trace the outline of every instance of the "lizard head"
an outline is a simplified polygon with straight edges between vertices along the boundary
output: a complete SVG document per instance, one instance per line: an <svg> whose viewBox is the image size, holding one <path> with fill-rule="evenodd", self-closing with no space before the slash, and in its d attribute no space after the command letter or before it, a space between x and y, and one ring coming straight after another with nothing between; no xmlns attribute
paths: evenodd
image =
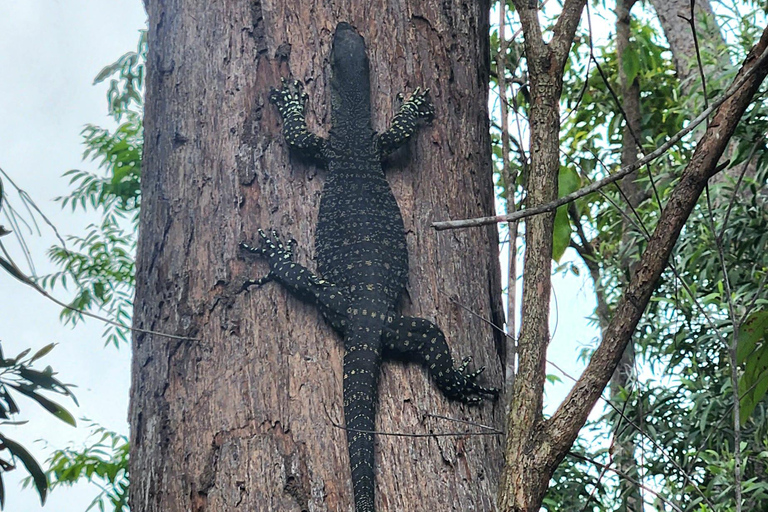
<svg viewBox="0 0 768 512"><path fill-rule="evenodd" d="M350 24L343 22L338 24L333 40L333 48L331 54L331 91L334 105L343 106L350 108L368 108L364 113L366 117L370 116L370 87L369 64L364 40Z"/></svg>

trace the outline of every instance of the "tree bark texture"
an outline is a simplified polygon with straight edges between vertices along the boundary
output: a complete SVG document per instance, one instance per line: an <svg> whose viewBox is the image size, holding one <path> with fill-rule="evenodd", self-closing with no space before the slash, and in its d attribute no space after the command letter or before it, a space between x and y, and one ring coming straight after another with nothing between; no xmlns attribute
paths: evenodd
<svg viewBox="0 0 768 512"><path fill-rule="evenodd" d="M488 365L484 382L502 384L503 337L485 322L503 323L496 228L436 233L428 226L436 220L490 215L494 211L487 106L489 5L484 1L248 1L148 1L149 43L142 198L134 326L194 338L182 341L142 333L134 336L131 402L131 507L134 512L229 511L351 511L352 495L345 437L341 395L343 346L315 309L298 301L276 283L238 294L242 281L267 273L267 263L243 259L237 245L240 241L256 242L256 228L273 228L297 241L296 261L313 269L314 229L324 172L290 156L281 138L279 115L266 99L281 77L301 79L309 96L307 116L310 129L324 135L329 128L328 57L336 23L350 21L364 36L371 64L373 127L382 132L397 111L396 93L429 86L437 117L395 160L387 174L405 220L410 261L409 287L402 301L402 312L434 320L444 331L456 360L472 354L476 366ZM501 464L501 440L497 436L401 437L377 435L377 511L443 510L493 511ZM469 408L443 398L420 367L384 364L376 429L383 432L441 433L478 429L428 416L438 414L501 428L502 411L497 402Z"/></svg>
<svg viewBox="0 0 768 512"><path fill-rule="evenodd" d="M549 315L551 284L552 237L555 213L551 212L526 219L521 321L518 349L519 363L506 425L505 465L499 491L499 504L502 511L538 511L552 474L559 461L549 460L544 465L535 455L539 449L544 385L546 374L546 351L549 340ZM527 190L527 206L532 207L556 200L559 168L559 102L563 84L563 69L585 1L567 1L554 29L550 45L544 44L538 19L538 5L524 0L516 0L515 6L523 28L526 57L530 77L531 105L529 114L531 161Z"/></svg>

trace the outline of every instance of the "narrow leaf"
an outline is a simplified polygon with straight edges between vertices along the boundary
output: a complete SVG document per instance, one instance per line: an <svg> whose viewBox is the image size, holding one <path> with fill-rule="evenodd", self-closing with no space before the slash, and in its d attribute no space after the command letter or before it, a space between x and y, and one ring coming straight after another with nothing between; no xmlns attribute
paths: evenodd
<svg viewBox="0 0 768 512"><path fill-rule="evenodd" d="M43 357L49 353L55 346L55 343L50 343L36 352L32 357L29 362L33 362Z"/></svg>
<svg viewBox="0 0 768 512"><path fill-rule="evenodd" d="M20 444L5 437L0 434L0 440L11 453L16 457L20 459L32 477L36 488L41 500L41 504L45 504L48 488L48 482L45 474L33 456Z"/></svg>
<svg viewBox="0 0 768 512"><path fill-rule="evenodd" d="M25 387L12 384L11 385L14 389L36 401L44 408L61 420L73 426L76 426L76 422L73 416L65 408L45 397Z"/></svg>

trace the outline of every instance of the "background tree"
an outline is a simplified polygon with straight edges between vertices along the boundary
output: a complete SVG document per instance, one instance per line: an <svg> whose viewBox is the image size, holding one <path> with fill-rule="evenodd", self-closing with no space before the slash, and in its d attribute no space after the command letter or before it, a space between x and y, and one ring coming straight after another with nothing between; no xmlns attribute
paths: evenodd
<svg viewBox="0 0 768 512"><path fill-rule="evenodd" d="M633 258L627 259L627 255L632 256L632 249L643 248L644 244L642 238L649 238L648 225L652 226L657 221L659 205L666 203L668 199L674 195L670 196L670 192L677 183L676 181L666 181L663 172L660 178L651 177L642 179L640 183L641 187L645 187L648 192L641 193L639 196L640 200L644 196L649 197L651 196L647 193L652 191L655 197L652 197L656 203L650 206L654 207L648 211L649 217L633 218L633 214L637 217L638 213L634 208L639 206L637 199L633 200L631 191L615 197L611 197L611 193L603 191L602 194L609 202L605 203L605 207L598 210L594 209L601 201L594 201L600 197L594 196L587 196L585 199L590 201L585 203L575 202L575 208L571 206L571 217L574 239L572 243L575 247L579 248L583 256L586 255L588 259L587 264L593 277L598 277L602 281L602 285L598 287L598 292L605 294L607 301L603 303L603 307L598 306L598 314L602 324L603 318L609 318L614 312L612 302L614 302L621 292L621 288L617 288L616 285L610 283L617 283L621 286L621 282L627 282L633 273L622 270L627 268L626 262L632 264ZM581 59L581 65L576 65L577 61L575 60L570 64L571 70L577 69L576 73L584 73L586 62L586 74L590 73L590 65L597 66L597 70L593 72L595 81L590 80L589 84L584 83L584 87L575 87L568 90L580 90L574 102L577 105L565 117L566 121L566 125L571 127L567 133L566 137L573 137L573 146L569 155L567 149L561 158L563 158L564 165L569 165L578 164L583 174L584 178L591 178L596 174L600 177L601 168L605 163L615 161L612 157L598 157L598 154L603 155L609 155L613 151L618 154L611 146L616 141L620 141L621 125L622 120L629 119L630 128L632 121L632 116L625 110L630 110L631 104L627 108L623 108L619 99L616 95L615 91L622 90L617 84L608 82L605 69L614 72L615 66L611 68L604 63L595 58L595 54L591 51L592 47L592 37L591 33L586 33L577 40L574 50L577 59ZM672 477L673 482L677 478L681 475L683 484L687 492L701 495L692 500L684 498L681 500L685 507L692 506L696 506L696 502L704 500L710 506L712 506L712 500L708 499L707 495L714 496L718 496L720 500L718 503L722 503L723 492L735 494L738 501L739 478L737 473L735 476L736 483L730 487L726 486L718 490L712 489L712 493L708 494L709 489L705 488L703 494L701 489L696 485L703 473L695 471L688 473L683 469L679 467L675 468L674 458L671 462L669 460L670 456L662 449L665 445L665 440L669 440L675 437L675 422L665 423L664 434L671 434L671 437L654 439L655 427L650 436L642 429L644 425L642 420L649 419L649 424L658 425L660 420L659 414L663 412L663 405L670 401L666 400L654 404L645 402L639 405L637 409L631 412L639 412L641 415L639 420L632 421L633 415L628 418L621 412L622 404L618 402L618 414L613 415L614 424L620 425L623 421L624 425L623 432L631 429L626 425L631 424L633 435L629 437L625 436L625 444L628 440L631 446L633 436L637 435L638 427L644 436L643 442L656 443L654 447L658 455L655 459L664 459L667 463L673 466L674 471L668 471L666 475L677 473L678 477ZM626 59L619 69L632 76L630 82L637 77L639 68L658 67L647 65L659 61L652 53L643 55L644 49L641 44L645 42L645 48L649 47L648 30L643 34L638 34L636 41L639 42ZM744 309L749 309L749 304L754 300L758 300L761 286L754 287L755 282L759 282L761 274L760 270L761 266L759 257L745 260L751 264L746 267L753 270L739 269L737 272L751 276L752 280L752 287L743 289L739 298ZM653 129L662 126L670 126L667 122L675 120L675 111L670 111L669 107L660 109L657 107L648 111L652 120L643 126ZM568 25L564 23L558 18L561 12L556 12L552 24L557 20L557 24L555 27L555 37L554 42L549 46L555 50L549 55L557 55L558 43L557 36L563 34L557 32L559 27ZM608 247L605 243L612 238L615 239L621 243L617 246L620 250L617 252L613 250L613 260L609 262L604 259L608 253L604 250ZM643 483L639 482L626 472L619 469L618 472L623 482L631 484L630 487L637 489L641 487ZM755 34L750 30L750 26L748 23L742 33L745 37L742 40L747 49L752 46L756 38L752 36L750 39L750 34ZM528 55L528 61L520 68L524 71L519 75L525 79L531 71L530 55ZM601 479L606 470L611 470L616 471L616 467L612 468L610 466L614 461L612 457L608 458L609 465L598 466ZM673 95L665 94L651 94L644 97L651 101L655 98L664 99L674 98ZM626 229L620 230L614 228L618 225L627 224L626 219L632 220L633 227L628 232ZM750 374L755 375L760 374L760 370L759 365L751 367L751 371L748 367L745 376ZM717 267L723 266L722 258L714 257L707 260L712 262ZM744 487L750 489L754 496L758 496L760 492L759 486L752 485ZM699 454L696 449L691 450L689 445L689 456L700 461L698 457ZM563 230L558 231L557 220L555 220L555 226L554 233L556 242L559 235L562 235ZM658 75L654 83L658 85L667 82L662 75ZM739 458L738 449L730 455L733 455L729 460L738 462ZM622 241L622 232L632 235L633 230L637 232L626 241ZM716 359L722 362L728 367L728 353L724 359L722 356ZM585 40L590 42L589 47L589 51L585 53L583 43ZM695 442L695 437L685 439L680 439L681 443L690 442ZM610 138L601 142L596 142L607 132ZM569 13L569 5L567 1L563 11L563 16ZM730 300L726 300L720 304L725 304L726 309L734 303ZM534 124L533 111L527 110L526 113ZM524 93L528 82L522 80L518 82L523 84L521 89ZM542 147L537 141L531 142L531 147L538 148ZM604 91L602 96L594 97L594 93L597 84L597 92ZM716 472L718 471L716 467L710 464L707 470ZM526 29L524 13L520 13L523 24L522 28ZM653 470L653 474L659 475L656 478L663 478L662 472ZM715 254L711 251L708 253L700 251L696 254L700 256L710 254ZM657 337L658 345L662 344L667 339ZM716 211L714 217L719 220L724 218L727 219L728 215L719 217ZM557 509L558 504L557 500L548 501ZM563 179L563 172L561 169L560 174L560 184L562 189ZM732 405L735 399L738 403L738 394L730 399ZM710 248L723 244L714 243L710 240ZM513 457L520 454L521 450L513 450ZM729 77L727 69L724 74L728 77L729 81L733 76L732 72ZM677 371L673 364L667 369L671 371ZM582 151L584 156L581 156L577 153L573 153L573 150ZM755 452L755 456L754 461L759 460L759 452ZM595 494L595 490L600 491L599 487L589 493L590 497ZM720 92L725 89L725 85L721 85L717 91ZM678 364L686 359L684 355L683 357L677 360ZM653 394L643 395L650 398L653 403ZM736 383L737 377L731 377L729 380ZM653 85L642 90L650 90L655 89ZM592 141L591 149L588 144L584 144L585 141ZM615 446L612 442L611 447L611 452L614 453ZM664 116L660 120L652 118L660 115ZM677 270L679 279L679 267L675 266L672 270ZM567 495L557 492L557 496L565 497ZM668 134L677 130L672 129L664 132ZM734 159L731 164L737 164L740 160ZM529 235L526 239L530 246L531 239ZM570 237L570 230L565 230L566 235ZM598 233L598 237L591 237L594 232ZM567 194L571 190L566 190L565 192L561 191L561 194ZM546 435L537 434L542 438L547 439ZM639 332L645 334L646 332L643 327ZM652 144L650 150L655 149L656 144ZM660 296L663 298L666 294L663 290ZM667 314L675 308L667 308ZM669 382L664 382L663 386L670 386ZM696 213L693 218L693 223L698 216ZM524 101L526 96L520 96L519 98ZM647 140L646 137L641 137L640 141ZM653 179L659 179L659 182L653 183ZM654 301L654 308L660 303ZM640 235L640 243L638 246L637 239ZM682 169L682 165L678 163L678 169ZM524 324L527 318L524 314L523 320ZM711 214L704 218L712 219ZM721 477L728 473L720 472ZM693 479L689 478L690 473L694 475ZM533 104L535 105L537 99L533 98ZM669 349L669 343L664 343L666 347ZM558 482L564 482L561 476ZM574 478L570 483L571 488L573 485ZM610 215L611 210L614 212L612 218ZM732 359L737 360L735 353ZM737 337L733 337L734 345ZM621 216L615 214L621 211ZM558 506L564 506L561 501ZM683 279L683 286L687 282ZM620 135L617 139L614 134ZM595 163L599 163L600 167L596 166ZM614 217L618 222L611 220ZM619 31L619 39L621 36L621 31ZM531 78L531 83L534 83L533 78ZM683 160L683 165L688 160ZM624 181L621 188L625 187ZM743 59L743 53L739 60ZM566 76L568 72L568 68L566 68ZM748 144L750 148L754 144ZM673 152L672 157L677 156ZM519 434L524 437L527 434ZM579 456L578 452L573 455ZM671 281L675 282L673 276ZM761 336L761 334L755 335L752 336ZM538 508L533 504L534 509ZM594 131L590 128L594 126ZM514 133L514 129L509 131ZM526 188L525 192L530 192ZM620 249L623 244L624 249ZM701 265L701 260L697 263ZM696 298L694 298L694 303L696 303ZM672 305L672 301L667 303ZM745 380L741 378L741 383ZM585 481L584 477L580 481ZM589 477L585 480L589 482ZM585 503L583 507L588 507ZM761 239L758 235L757 240ZM658 408L661 404L662 409ZM762 438L758 435L757 439ZM639 213L643 214L641 209ZM557 242L554 247L557 248ZM726 327L726 336L728 335ZM687 398L692 395L686 395ZM648 72L643 69L644 73ZM590 235L586 236L585 232ZM732 370L735 366L730 367ZM757 31L759 35L759 27ZM638 50L637 46L641 46ZM638 145L636 141L634 145ZM587 161L587 165L583 164ZM626 251L630 248L630 252ZM737 427L734 431L738 431ZM510 433L514 432L510 429ZM642 468L646 470L650 468ZM707 431L712 433L712 430Z"/></svg>
<svg viewBox="0 0 768 512"><path fill-rule="evenodd" d="M238 242L252 239L257 227L273 227L297 239L298 262L311 261L314 222L322 179L310 179L317 171L290 157L280 140L277 115L266 101L268 90L284 76L304 80L310 99L309 122L314 129L327 129L328 109L326 81L330 38L338 21L352 22L366 38L372 65L374 127L381 130L393 114L398 91L430 86L439 121L418 138L412 162L391 171L391 182L405 217L412 271L404 311L439 321L457 357L473 353L477 365L488 365L488 381L500 382L499 336L485 322L502 323L495 228L437 237L428 230L431 220L488 214L493 212L487 114L488 4L483 2L388 2L374 17L360 2L316 2L310 10L300 2L253 2L164 4L150 1L147 97L134 326L190 337L185 341L138 334L135 338L131 426L131 504L136 511L206 509L338 510L350 507L351 491L348 475L344 432L334 426L341 417L341 346L314 309L289 298L278 286L238 295L241 282L266 268L238 260ZM410 438L378 436L378 494L381 510L491 508L501 462L498 436ZM383 373L378 428L385 432L455 432L456 425L431 415L440 414L499 426L499 407L466 408L443 400L419 369L387 365Z"/></svg>

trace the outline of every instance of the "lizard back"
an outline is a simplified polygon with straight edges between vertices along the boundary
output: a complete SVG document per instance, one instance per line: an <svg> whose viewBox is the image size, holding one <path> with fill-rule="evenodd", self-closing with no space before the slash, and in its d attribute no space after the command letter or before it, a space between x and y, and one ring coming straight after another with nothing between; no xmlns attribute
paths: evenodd
<svg viewBox="0 0 768 512"><path fill-rule="evenodd" d="M316 246L318 268L323 276L365 302L369 300L382 303L385 312L394 306L406 283L408 268L408 260L402 216L383 171L371 124L371 111L369 65L363 38L348 24L342 22L337 28L333 41L331 87L331 115L332 125L327 147L328 173L321 200L317 227Z"/></svg>

